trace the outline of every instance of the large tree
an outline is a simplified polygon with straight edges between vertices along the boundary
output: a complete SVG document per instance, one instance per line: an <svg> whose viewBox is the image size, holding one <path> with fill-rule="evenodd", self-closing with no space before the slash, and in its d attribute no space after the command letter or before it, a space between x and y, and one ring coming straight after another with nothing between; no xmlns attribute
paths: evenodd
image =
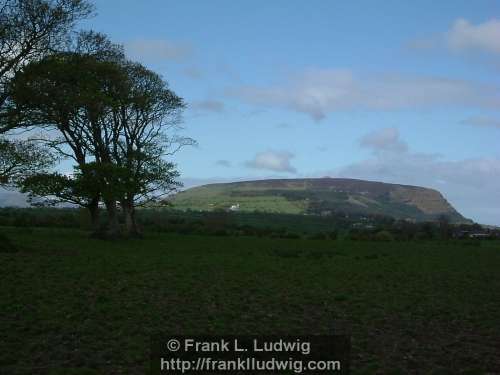
<svg viewBox="0 0 500 375"><path fill-rule="evenodd" d="M114 45L101 35L93 33L86 33L81 35L71 52L57 53L31 63L15 76L10 86L13 107L20 118L44 128L56 134L45 142L61 155L75 160L77 173L70 177L57 174L44 174L28 179L23 189L34 195L51 195L56 199L72 202L89 208L92 217L97 221L98 205L102 200L108 213L107 235L114 235L119 232L118 211L120 207L125 218L127 233L138 234L134 213L136 206L156 201L179 186L175 164L165 159L183 145L194 143L191 139L176 136L185 105L183 100L174 93L160 76L141 65L126 60L120 47Z"/></svg>
<svg viewBox="0 0 500 375"><path fill-rule="evenodd" d="M35 125L46 130L48 135L44 142L61 156L72 159L78 168L79 179L69 178L56 174L38 176L29 180L23 190L31 190L33 194L40 192L49 193L48 186L53 188L52 195L58 199L73 203L78 202L89 209L94 227L98 227L99 217L99 200L105 198L97 188L82 194L82 186L99 186L97 179L100 175L87 165L103 162L101 153L95 153L96 148L108 149L111 141L110 134L103 125L104 119L110 112L110 108L115 105L125 78L117 62L124 57L121 47L109 43L106 38L99 34L88 32L80 35L73 52L55 53L28 65L14 77L10 85L12 106L27 125ZM112 230L117 230L116 209L110 208ZM113 205L109 200L105 200L106 205Z"/></svg>
<svg viewBox="0 0 500 375"><path fill-rule="evenodd" d="M115 66L119 68L123 75L122 79L113 92L113 104L106 107L110 112L104 112L98 121L91 122L89 130L83 134L84 141L96 162L90 166L106 206L111 229L115 226L117 215L117 203L122 210L128 235L135 235L139 233L135 218L135 207L159 201L164 195L169 193L180 185L176 180L179 175L174 164L166 159L182 146L195 143L192 139L177 136L177 132L180 128L181 113L185 106L183 100L174 93L160 76L139 64L126 61L116 61Z"/></svg>

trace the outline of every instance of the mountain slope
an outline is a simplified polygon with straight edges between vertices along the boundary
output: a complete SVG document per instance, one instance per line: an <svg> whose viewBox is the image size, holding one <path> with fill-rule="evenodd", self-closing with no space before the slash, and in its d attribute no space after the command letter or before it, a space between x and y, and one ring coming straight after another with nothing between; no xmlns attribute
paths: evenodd
<svg viewBox="0 0 500 375"><path fill-rule="evenodd" d="M351 179L335 178L318 178L316 179L276 179L214 184L205 185L189 189L172 196L171 201L176 208L183 209L205 210L226 209L232 206L236 206L242 211L259 211L301 214L305 213L326 215L336 212L363 214L379 214L402 219L423 220L434 220L444 214L453 222L464 222L468 221L454 209L438 191L421 187Z"/></svg>

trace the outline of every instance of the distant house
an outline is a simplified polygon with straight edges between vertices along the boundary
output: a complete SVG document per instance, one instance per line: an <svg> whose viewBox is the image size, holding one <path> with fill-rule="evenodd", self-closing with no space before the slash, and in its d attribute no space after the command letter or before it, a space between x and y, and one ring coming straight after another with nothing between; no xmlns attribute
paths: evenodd
<svg viewBox="0 0 500 375"><path fill-rule="evenodd" d="M455 238L462 239L466 238L475 239L479 239L494 238L494 237L491 233L481 232L474 232L466 230L462 230L454 233L453 236Z"/></svg>
<svg viewBox="0 0 500 375"><path fill-rule="evenodd" d="M356 222L351 225L352 228L361 229L371 230L375 229L375 226L369 223L368 224L363 222Z"/></svg>
<svg viewBox="0 0 500 375"><path fill-rule="evenodd" d="M471 233L469 236L469 238L481 239L490 238L491 238L491 235L488 233Z"/></svg>

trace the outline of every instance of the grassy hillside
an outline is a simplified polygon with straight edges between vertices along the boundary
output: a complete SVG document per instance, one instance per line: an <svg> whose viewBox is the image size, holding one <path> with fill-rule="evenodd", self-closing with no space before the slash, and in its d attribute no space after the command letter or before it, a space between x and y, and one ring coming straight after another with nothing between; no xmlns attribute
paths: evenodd
<svg viewBox="0 0 500 375"><path fill-rule="evenodd" d="M149 234L146 239L110 242L88 239L88 233L64 229L16 229L0 227L0 234L8 235L18 250L1 247L0 318L0 373L14 375L92 375L145 374L148 364L150 334L161 331L187 334L270 333L319 334L330 333L334 319L347 320L352 324L352 355L354 374L494 374L500 367L499 347L500 285L500 250L496 241L474 242L474 246L467 242L366 242L274 239L250 237L214 237Z"/></svg>
<svg viewBox="0 0 500 375"><path fill-rule="evenodd" d="M453 222L467 222L446 200L438 191L421 187L348 179L320 178L322 179L289 179L253 181L206 185L189 189L175 195L171 200L175 207L181 209L206 210L227 209L233 205L239 205L240 211L256 211L297 214L305 213L327 215L333 212L338 212L374 215L385 215L401 219L426 220L434 220L441 215L445 215Z"/></svg>

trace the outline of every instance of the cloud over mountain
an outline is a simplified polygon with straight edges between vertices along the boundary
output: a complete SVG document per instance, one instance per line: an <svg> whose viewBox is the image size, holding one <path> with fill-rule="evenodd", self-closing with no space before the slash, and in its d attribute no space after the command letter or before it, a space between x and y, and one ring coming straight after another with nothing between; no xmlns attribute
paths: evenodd
<svg viewBox="0 0 500 375"><path fill-rule="evenodd" d="M280 172L297 173L296 168L291 165L291 159L294 158L294 154L286 151L275 151L270 150L266 151L257 153L253 159L245 163L246 166L250 168L257 169L272 171L276 172Z"/></svg>

